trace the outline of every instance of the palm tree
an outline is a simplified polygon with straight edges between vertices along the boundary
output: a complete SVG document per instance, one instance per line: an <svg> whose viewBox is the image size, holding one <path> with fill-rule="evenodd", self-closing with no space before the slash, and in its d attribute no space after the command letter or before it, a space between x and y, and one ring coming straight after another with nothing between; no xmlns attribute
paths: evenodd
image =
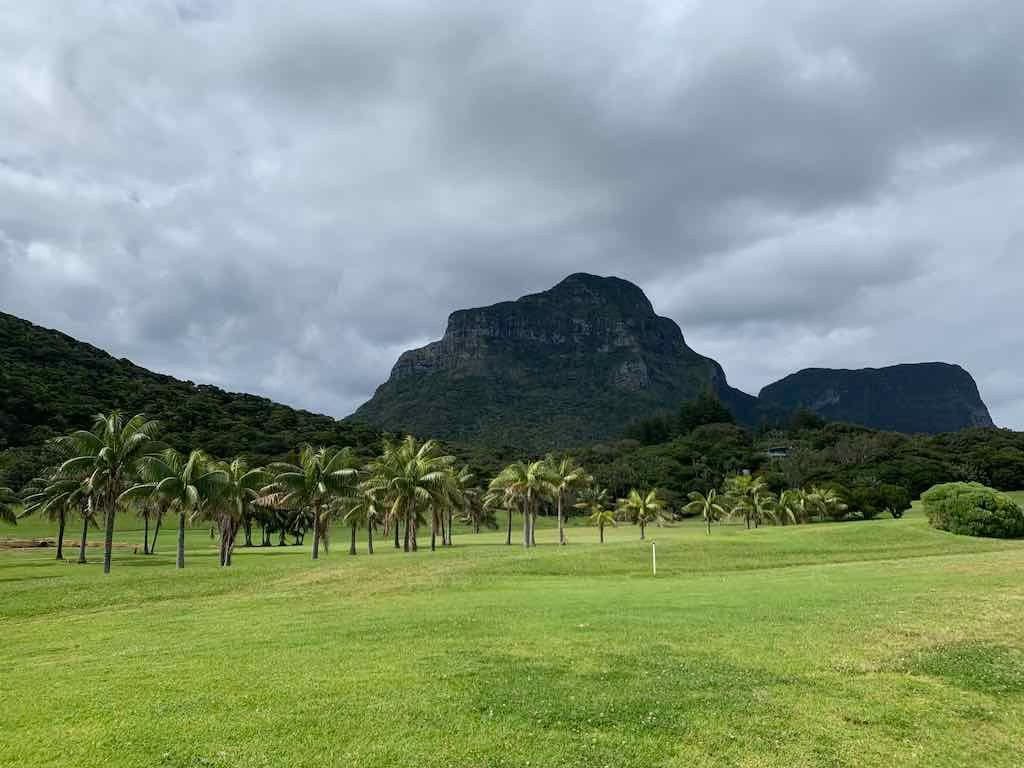
<svg viewBox="0 0 1024 768"><path fill-rule="evenodd" d="M356 555L356 533L358 528L365 526L367 530L367 554L373 554L373 530L380 516L377 502L373 494L366 489L364 483L357 491L355 495L346 501L344 505L346 510L343 515L343 520L351 527L350 555Z"/></svg>
<svg viewBox="0 0 1024 768"><path fill-rule="evenodd" d="M682 510L688 514L701 515L705 522L708 536L711 532L711 524L726 514L724 507L717 500L717 493L716 489L711 489L705 494L695 491L688 495L690 501Z"/></svg>
<svg viewBox="0 0 1024 768"><path fill-rule="evenodd" d="M594 486L590 486L581 493L579 499L574 506L589 513L590 524L599 526L599 541L604 544L604 529L607 524L615 525L615 512L609 508L609 496L607 490Z"/></svg>
<svg viewBox="0 0 1024 768"><path fill-rule="evenodd" d="M474 533L479 535L482 525L495 530L499 527L496 518L496 512L503 509L504 494L499 493L495 494L490 492L482 495L475 488L473 495L468 498L461 519L464 523L471 526Z"/></svg>
<svg viewBox="0 0 1024 768"><path fill-rule="evenodd" d="M256 500L269 481L269 474L262 468L250 468L244 458L238 457L228 463L220 463L215 467L224 473L224 480L212 507L218 525L220 536L220 565L226 567L231 565L235 539L240 525L247 519L251 520Z"/></svg>
<svg viewBox="0 0 1024 768"><path fill-rule="evenodd" d="M121 495L134 483L141 461L157 447L155 440L159 427L157 421L148 420L141 414L125 420L119 411L114 411L107 415L100 414L96 417L92 430L79 430L57 441L72 454L62 465L57 473L62 477L87 478L93 499L104 515L105 523L104 546L104 573L110 572L115 516Z"/></svg>
<svg viewBox="0 0 1024 768"><path fill-rule="evenodd" d="M848 508L839 494L834 489L812 486L808 493L808 503L816 510L822 518L839 519Z"/></svg>
<svg viewBox="0 0 1024 768"><path fill-rule="evenodd" d="M17 495L9 487L0 487L0 521L16 526L17 518L15 509L19 502Z"/></svg>
<svg viewBox="0 0 1024 768"><path fill-rule="evenodd" d="M77 479L52 477L48 482L46 478L36 478L29 486L40 489L28 494L25 498L23 516L38 515L57 522L58 526L57 537L56 560L64 560L63 549L64 533L68 517L80 509L87 492L85 484Z"/></svg>
<svg viewBox="0 0 1024 768"><path fill-rule="evenodd" d="M727 479L725 485L725 497L730 505L730 514L736 516L743 516L748 530L753 522L755 526L759 525L774 500L767 487L764 478L747 475L736 475Z"/></svg>
<svg viewBox="0 0 1024 768"><path fill-rule="evenodd" d="M176 568L184 568L186 522L198 516L201 511L217 497L227 483L227 473L215 465L203 451L195 449L186 457L171 448L157 454L146 456L140 461L139 474L143 481L123 492L120 498L122 502L137 500L151 502L162 499L168 503L168 508L178 512L178 520Z"/></svg>
<svg viewBox="0 0 1024 768"><path fill-rule="evenodd" d="M467 464L456 471L452 470L449 497L447 508L447 523L442 540L443 546L453 546L453 531L454 515L457 510L462 518L472 507L480 505L480 492L474 483L475 475Z"/></svg>
<svg viewBox="0 0 1024 768"><path fill-rule="evenodd" d="M807 522L808 516L807 493L799 488L782 491L771 515L777 524L784 525L789 523L798 524Z"/></svg>
<svg viewBox="0 0 1024 768"><path fill-rule="evenodd" d="M592 482L592 481L583 468L578 465L571 456L566 456L559 460L549 459L549 472L556 499L558 523L558 533L560 545L565 545L566 541L564 529L563 503L568 496Z"/></svg>
<svg viewBox="0 0 1024 768"><path fill-rule="evenodd" d="M403 548L405 552L417 551L416 529L426 512L430 511L435 522L434 531L436 536L436 515L450 497L452 482L451 468L455 457L442 454L439 445L431 439L420 444L410 435L398 444L386 446L383 456L370 466L370 476L365 485L366 489L386 506L389 523L396 527L396 543L398 535L398 526L403 522L405 527Z"/></svg>
<svg viewBox="0 0 1024 768"><path fill-rule="evenodd" d="M523 534L523 545L528 548L535 545L534 526L537 506L543 500L552 498L556 492L549 465L544 461L537 461L530 463L516 462L509 465L490 483L490 491L504 494L511 514L511 507L518 505L522 512L524 521ZM511 542L511 522L507 543Z"/></svg>
<svg viewBox="0 0 1024 768"><path fill-rule="evenodd" d="M656 522L660 525L663 515L663 505L655 490L644 493L633 488L625 498L619 500L619 511L622 516L640 526L640 539L645 540L645 527L650 522Z"/></svg>
<svg viewBox="0 0 1024 768"><path fill-rule="evenodd" d="M297 510L308 509L312 517L313 536L312 559L318 559L321 540L327 552L330 516L335 509L334 502L348 494L356 484L358 460L351 448L314 448L307 444L300 451L297 464L283 463L271 464L268 468L273 475L273 481L261 493L260 503Z"/></svg>

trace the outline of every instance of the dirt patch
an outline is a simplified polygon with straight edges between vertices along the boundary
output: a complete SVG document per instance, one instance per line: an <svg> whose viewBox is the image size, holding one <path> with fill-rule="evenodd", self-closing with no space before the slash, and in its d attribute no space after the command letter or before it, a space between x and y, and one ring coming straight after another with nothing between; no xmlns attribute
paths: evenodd
<svg viewBox="0 0 1024 768"><path fill-rule="evenodd" d="M5 538L0 540L0 550L9 549L54 548L58 542L53 538L41 538L23 539ZM139 546L123 542L113 542L112 547L116 549L130 550L138 554ZM64 548L76 548L80 546L79 541L64 539ZM103 540L87 542L87 548L103 548Z"/></svg>

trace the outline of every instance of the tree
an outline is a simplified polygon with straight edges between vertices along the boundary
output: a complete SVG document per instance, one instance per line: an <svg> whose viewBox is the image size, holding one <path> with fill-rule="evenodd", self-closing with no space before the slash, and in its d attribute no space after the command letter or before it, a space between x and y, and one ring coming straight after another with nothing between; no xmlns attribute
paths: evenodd
<svg viewBox="0 0 1024 768"><path fill-rule="evenodd" d="M460 513L460 517L464 517L471 508L480 506L480 493L479 488L475 486L475 475L467 464L456 471L452 470L447 505L447 524L441 542L446 546L453 546L453 531L454 515L457 509Z"/></svg>
<svg viewBox="0 0 1024 768"><path fill-rule="evenodd" d="M626 498L619 500L619 512L622 517L640 526L640 536L641 540L645 539L645 528L648 523L655 522L659 524L663 518L663 503L658 497L656 491L642 492L632 488Z"/></svg>
<svg viewBox="0 0 1024 768"><path fill-rule="evenodd" d="M748 530L753 522L755 527L759 526L769 512L774 501L774 497L770 492L763 477L755 477L748 475L736 475L726 479L725 490L725 496L731 515L744 517Z"/></svg>
<svg viewBox="0 0 1024 768"><path fill-rule="evenodd" d="M78 510L82 483L74 479L63 479L52 476L48 478L37 478L30 482L29 487L37 490L30 491L24 500L23 516L37 515L57 523L56 552L55 560L64 560L63 547L64 533L68 516Z"/></svg>
<svg viewBox="0 0 1024 768"><path fill-rule="evenodd" d="M779 525L807 523L809 517L808 504L808 494L800 489L789 489L781 493L773 511L773 518Z"/></svg>
<svg viewBox="0 0 1024 768"><path fill-rule="evenodd" d="M499 528L496 517L496 512L504 509L503 503L504 499L502 494L487 493L482 495L477 491L467 499L467 504L463 509L463 513L460 519L464 523L471 526L474 534L478 534L483 525L495 531Z"/></svg>
<svg viewBox="0 0 1024 768"><path fill-rule="evenodd" d="M0 522L4 522L16 526L17 518L15 510L19 502L17 495L9 488L5 487L0 487Z"/></svg>
<svg viewBox="0 0 1024 768"><path fill-rule="evenodd" d="M812 486L808 494L808 503L822 518L835 519L841 519L848 508L843 499L835 489Z"/></svg>
<svg viewBox="0 0 1024 768"><path fill-rule="evenodd" d="M696 399L685 402L680 408L678 420L680 432L685 435L700 426L722 423L734 423L734 418L732 414L721 402L710 389L701 393Z"/></svg>
<svg viewBox="0 0 1024 768"><path fill-rule="evenodd" d="M373 554L373 535L374 527L380 518L380 512L377 501L373 493L363 483L354 496L347 500L343 520L351 527L350 555L356 555L356 532L359 527L365 526L367 530L367 554Z"/></svg>
<svg viewBox="0 0 1024 768"><path fill-rule="evenodd" d="M141 482L123 492L119 501L124 502L132 501L155 502L162 499L178 516L176 567L181 570L185 565L185 532L187 521L196 518L209 504L213 504L226 485L228 480L226 471L220 468L201 450L192 450L187 457L172 449L167 449L159 453L143 457L138 468Z"/></svg>
<svg viewBox="0 0 1024 768"><path fill-rule="evenodd" d="M523 515L523 544L527 549L535 544L534 525L537 505L543 500L554 498L555 488L549 465L544 461L536 461L529 464L521 461L510 464L491 482L490 490L504 493L508 507L519 506Z"/></svg>
<svg viewBox="0 0 1024 768"><path fill-rule="evenodd" d="M724 508L717 500L717 493L716 489L711 489L705 494L695 491L688 495L690 502L682 508L685 513L695 515L700 515L705 522L708 536L710 535L712 523L722 518L726 513Z"/></svg>
<svg viewBox="0 0 1024 768"><path fill-rule="evenodd" d="M127 420L116 410L109 414L96 416L92 430L80 430L58 440L61 446L70 452L72 456L61 465L58 474L63 477L86 478L91 490L92 499L103 513L105 522L104 545L104 573L110 573L115 516L121 495L134 483L141 461L158 446L156 439L160 424L139 414Z"/></svg>
<svg viewBox="0 0 1024 768"><path fill-rule="evenodd" d="M604 544L604 530L607 525L615 525L615 512L609 508L609 496L607 491L595 485L591 485L580 493L579 499L574 506L589 513L589 522L599 528L599 541Z"/></svg>
<svg viewBox="0 0 1024 768"><path fill-rule="evenodd" d="M549 459L549 470L550 482L556 498L558 525L558 534L560 546L566 544L564 525L563 505L566 497L591 483L591 479L584 470L575 461L571 456L565 456L559 460Z"/></svg>
<svg viewBox="0 0 1024 768"><path fill-rule="evenodd" d="M433 513L444 506L451 490L451 467L455 458L442 453L438 444L432 439L419 444L414 437L408 436L398 444L386 446L383 456L371 465L369 478L366 482L366 489L385 504L390 524L396 525L396 542L398 524L404 523L404 552L417 551L416 529L427 511Z"/></svg>
<svg viewBox="0 0 1024 768"><path fill-rule="evenodd" d="M261 503L296 510L307 509L311 511L313 532L312 559L318 559L320 543L324 542L326 551L330 515L334 508L332 503L348 494L358 480L357 467L359 462L351 448L340 449L323 447L316 449L307 444L300 451L297 464L275 463L267 467L274 477L271 484L261 491Z"/></svg>
<svg viewBox="0 0 1024 768"><path fill-rule="evenodd" d="M262 489L269 483L270 475L264 468L250 468L244 458L238 457L228 463L220 463L215 467L224 473L222 484L210 510L216 517L220 536L220 565L226 567L231 565L235 539L239 528L243 521L252 518L256 501Z"/></svg>

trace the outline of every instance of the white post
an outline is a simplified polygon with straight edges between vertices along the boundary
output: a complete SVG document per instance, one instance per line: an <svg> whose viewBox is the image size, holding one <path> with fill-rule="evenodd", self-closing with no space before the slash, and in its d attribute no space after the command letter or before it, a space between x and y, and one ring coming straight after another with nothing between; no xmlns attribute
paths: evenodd
<svg viewBox="0 0 1024 768"><path fill-rule="evenodd" d="M656 551L655 542L652 541L652 575L656 576Z"/></svg>

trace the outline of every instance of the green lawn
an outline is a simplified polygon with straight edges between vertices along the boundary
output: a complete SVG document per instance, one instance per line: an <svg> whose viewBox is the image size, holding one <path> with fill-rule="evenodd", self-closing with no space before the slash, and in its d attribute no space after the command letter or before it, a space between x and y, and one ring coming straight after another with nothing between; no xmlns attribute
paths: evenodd
<svg viewBox="0 0 1024 768"><path fill-rule="evenodd" d="M173 533L162 536L161 553L151 558L116 550L113 574L103 577L96 548L87 567L52 561L53 550L0 551L0 765L7 766L661 766L1020 766L1024 756L1024 543L971 539L929 530L917 511L902 520L746 530L723 525L708 538L696 523L649 531L658 546L658 576L650 575L650 550L632 526L612 529L603 547L591 529L572 529L570 547L557 548L551 528L540 530L537 550L503 546L503 534L457 535L455 549L402 556L380 540L376 556L348 557L345 531L334 532L330 556L313 564L306 548L238 549L232 570L217 569L215 547L204 531L190 531L187 570L173 569ZM2 535L38 535L45 530L31 521ZM117 539L136 541L135 531L120 530Z"/></svg>

